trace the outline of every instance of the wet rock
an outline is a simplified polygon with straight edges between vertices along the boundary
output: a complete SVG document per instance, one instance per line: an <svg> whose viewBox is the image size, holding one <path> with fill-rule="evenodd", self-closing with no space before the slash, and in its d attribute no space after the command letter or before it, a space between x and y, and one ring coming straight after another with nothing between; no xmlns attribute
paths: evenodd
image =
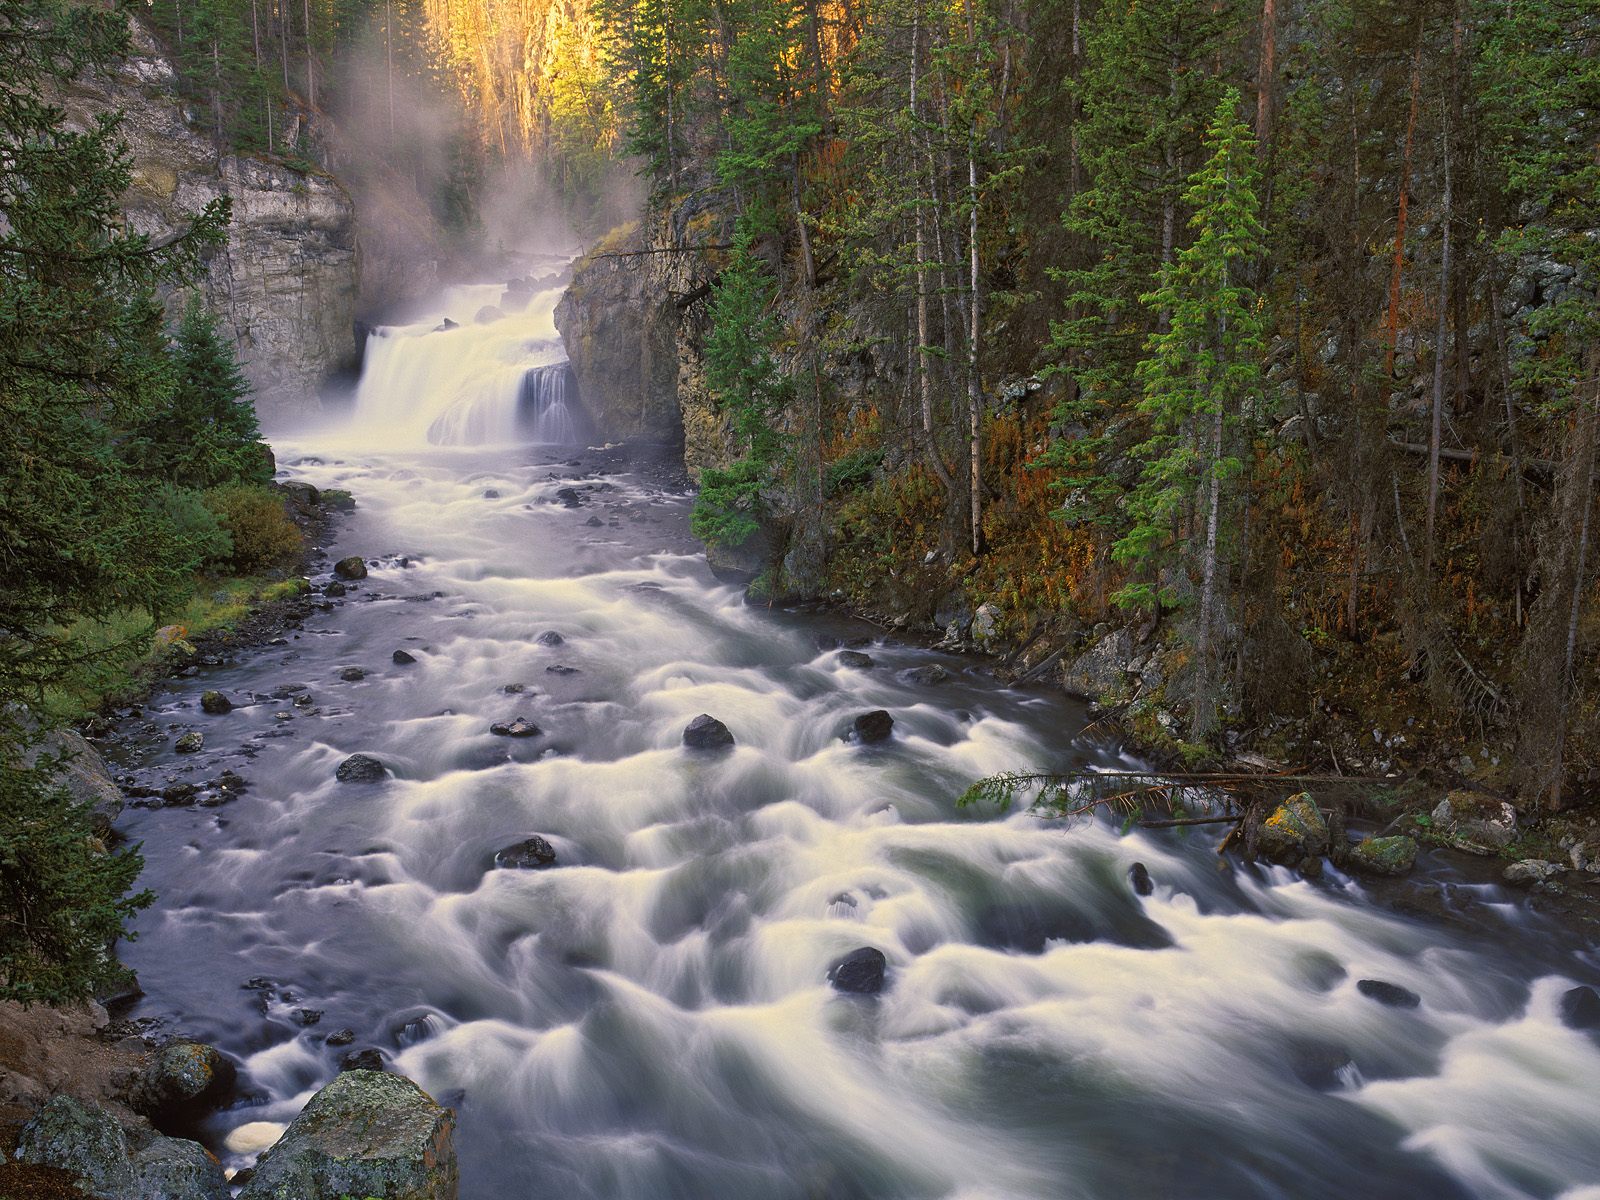
<svg viewBox="0 0 1600 1200"><path fill-rule="evenodd" d="M489 731L492 735L516 738L528 738L540 735L542 731L537 725L523 717L519 716L508 722L497 722L491 725Z"/></svg>
<svg viewBox="0 0 1600 1200"><path fill-rule="evenodd" d="M349 581L367 578L368 571L365 561L359 556L350 556L338 561L333 568L334 574L343 580Z"/></svg>
<svg viewBox="0 0 1600 1200"><path fill-rule="evenodd" d="M495 868L508 869L541 869L555 865L557 858L556 851L547 839L539 835L534 835L522 841L497 851L493 860Z"/></svg>
<svg viewBox="0 0 1600 1200"><path fill-rule="evenodd" d="M312 707L314 703L313 697L308 694L302 694L295 697L291 702L294 707L304 709Z"/></svg>
<svg viewBox="0 0 1600 1200"><path fill-rule="evenodd" d="M1358 872L1381 876L1398 876L1406 874L1413 868L1418 850L1417 842L1409 836L1367 837L1350 849L1348 858L1349 866Z"/></svg>
<svg viewBox="0 0 1600 1200"><path fill-rule="evenodd" d="M878 994L884 986L887 959L881 951L872 947L861 947L851 952L831 965L828 972L828 981L838 991L854 994Z"/></svg>
<svg viewBox="0 0 1600 1200"><path fill-rule="evenodd" d="M843 650L839 652L837 661L841 666L854 669L869 669L875 666L874 660L868 655L859 651L849 650Z"/></svg>
<svg viewBox="0 0 1600 1200"><path fill-rule="evenodd" d="M362 754L353 754L340 763L336 771L336 779L342 783L366 783L382 781L387 775L387 770L381 762L370 756Z"/></svg>
<svg viewBox="0 0 1600 1200"><path fill-rule="evenodd" d="M15 1156L19 1162L69 1171L78 1177L82 1193L103 1200L228 1200L229 1192L220 1164L195 1142L159 1136L140 1136L135 1143L108 1112L63 1094L50 1099L20 1131Z"/></svg>
<svg viewBox="0 0 1600 1200"><path fill-rule="evenodd" d="M576 489L569 487L562 487L555 492L555 499L566 508L575 508L584 505L584 497Z"/></svg>
<svg viewBox="0 0 1600 1200"><path fill-rule="evenodd" d="M1385 981L1374 979L1362 979L1357 982L1356 987L1361 994L1385 1006L1399 1008L1417 1008L1422 1000L1418 994L1398 985Z"/></svg>
<svg viewBox="0 0 1600 1200"><path fill-rule="evenodd" d="M454 1113L438 1104L408 1078L364 1069L342 1073L315 1095L281 1137L257 1162L253 1175L240 1194L240 1200L329 1200L338 1197L383 1197L387 1200L456 1200L459 1176L453 1143Z"/></svg>
<svg viewBox="0 0 1600 1200"><path fill-rule="evenodd" d="M1348 1050L1336 1044L1312 1040L1296 1042L1289 1047L1288 1055L1291 1071L1306 1085L1320 1091L1334 1091L1342 1089L1354 1076L1356 1068Z"/></svg>
<svg viewBox="0 0 1600 1200"><path fill-rule="evenodd" d="M597 515L593 515L584 522L585 527L597 528L602 526L606 523Z"/></svg>
<svg viewBox="0 0 1600 1200"><path fill-rule="evenodd" d="M331 580L322 589L325 596L336 598L345 596L349 590L344 583L338 580Z"/></svg>
<svg viewBox="0 0 1600 1200"><path fill-rule="evenodd" d="M1142 897L1152 895L1154 886L1147 867L1141 862L1135 862L1129 869L1129 878L1135 894Z"/></svg>
<svg viewBox="0 0 1600 1200"><path fill-rule="evenodd" d="M411 665L416 663L417 659L410 653L402 649L398 649L393 652L392 661L397 665Z"/></svg>
<svg viewBox="0 0 1600 1200"><path fill-rule="evenodd" d="M351 682L360 681L366 677L366 671L361 668L352 666L342 669L339 673L339 678L344 681Z"/></svg>
<svg viewBox="0 0 1600 1200"><path fill-rule="evenodd" d="M222 715L231 712L233 708L232 702L221 691L207 690L201 696L200 706L203 712L213 715Z"/></svg>
<svg viewBox="0 0 1600 1200"><path fill-rule="evenodd" d="M497 489L490 488L483 491L482 497L486 499L497 499L501 498L501 492Z"/></svg>
<svg viewBox="0 0 1600 1200"><path fill-rule="evenodd" d="M506 685L501 689L504 693L513 695L526 693L528 690L527 685L520 683L511 683Z"/></svg>
<svg viewBox="0 0 1600 1200"><path fill-rule="evenodd" d="M167 1128L188 1125L206 1113L226 1105L232 1098L237 1080L237 1071L233 1063L214 1047L198 1042L179 1040L167 1044L155 1053L135 1080L129 1092L129 1105L151 1119L158 1127Z"/></svg>
<svg viewBox="0 0 1600 1200"><path fill-rule="evenodd" d="M708 714L699 714L684 729L682 739L685 746L693 750L717 750L734 746L734 737L724 723Z"/></svg>
<svg viewBox="0 0 1600 1200"><path fill-rule="evenodd" d="M879 709L858 715L853 721L852 728L855 737L858 742L870 744L885 741L891 736L894 723L894 719L888 711Z"/></svg>
<svg viewBox="0 0 1600 1200"><path fill-rule="evenodd" d="M1525 859L1511 864L1504 869L1502 877L1506 883L1514 886L1528 888L1548 888L1556 878L1565 872L1565 867L1561 864L1545 860Z"/></svg>
<svg viewBox="0 0 1600 1200"><path fill-rule="evenodd" d="M315 507L321 503L321 495L318 489L308 482L299 480L284 481L279 486L282 492L292 501L304 506Z"/></svg>
<svg viewBox="0 0 1600 1200"><path fill-rule="evenodd" d="M339 1072L362 1071L370 1071L381 1072L385 1070L382 1052L376 1048L369 1047L358 1051L349 1052L340 1059Z"/></svg>
<svg viewBox="0 0 1600 1200"><path fill-rule="evenodd" d="M320 1022L325 1013L321 1010L306 1008L294 1009L291 1015L295 1023L303 1027L313 1026Z"/></svg>
<svg viewBox="0 0 1600 1200"><path fill-rule="evenodd" d="M1326 853L1329 847L1329 834L1327 824L1309 793L1302 792L1290 798L1270 815L1260 826L1258 847L1262 855L1272 861L1288 865L1298 863L1309 857L1317 857Z"/></svg>
<svg viewBox="0 0 1600 1200"><path fill-rule="evenodd" d="M1590 986L1577 986L1564 993L1560 1002L1561 1020L1570 1028L1580 1030L1600 1030L1600 993Z"/></svg>
<svg viewBox="0 0 1600 1200"><path fill-rule="evenodd" d="M353 1029L346 1027L330 1032L324 1039L326 1045L336 1047L352 1044L356 1035Z"/></svg>
<svg viewBox="0 0 1600 1200"><path fill-rule="evenodd" d="M199 731L191 731L179 737L175 743L174 748L177 753L184 754L190 754L200 752L204 746L204 737Z"/></svg>
<svg viewBox="0 0 1600 1200"><path fill-rule="evenodd" d="M554 630L547 630L538 635L534 640L539 645L550 647L558 646L564 644L565 640L563 636Z"/></svg>
<svg viewBox="0 0 1600 1200"><path fill-rule="evenodd" d="M433 332L443 332L459 328L459 323L446 316L440 324L434 327Z"/></svg>
<svg viewBox="0 0 1600 1200"><path fill-rule="evenodd" d="M580 673L580 669L564 664L554 664L546 667L546 673L553 674L560 676L571 676Z"/></svg>
<svg viewBox="0 0 1600 1200"><path fill-rule="evenodd" d="M947 682L950 678L950 672L940 664L929 664L904 671L903 676L907 682L922 686L932 686Z"/></svg>

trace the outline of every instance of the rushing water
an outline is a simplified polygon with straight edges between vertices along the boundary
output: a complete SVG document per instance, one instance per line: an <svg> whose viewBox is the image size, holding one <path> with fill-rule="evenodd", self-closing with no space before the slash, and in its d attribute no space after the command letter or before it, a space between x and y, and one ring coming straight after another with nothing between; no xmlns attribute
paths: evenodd
<svg viewBox="0 0 1600 1200"><path fill-rule="evenodd" d="M1597 978L1595 957L1536 926L1493 886L1453 885L1475 924L1422 922L1369 903L1355 883L1219 870L1212 838L958 812L952 800L973 778L1008 767L1114 761L1076 740L1082 712L1053 691L1000 689L977 662L875 639L872 670L843 667L831 640L878 636L870 626L753 608L708 574L672 477L608 454L528 443L527 393L557 389L527 374L559 363L546 293L503 322L471 322L500 289L459 290L424 321L374 335L351 422L277 447L288 474L359 497L333 551L375 561L369 580L290 637L158 695L147 714L165 733L202 728L206 751L182 759L158 748L141 769L156 782L240 771L250 790L224 806L134 811L127 822L161 898L126 953L148 993L139 1011L238 1055L264 1102L224 1113L211 1132L229 1164L240 1166L332 1075L343 1052L322 1039L346 1026L458 1111L464 1198L992 1200L1023 1198L1600 1197L1600 1048L1555 1015L1562 990ZM864 944L888 955L890 983L878 998L839 996L824 980L830 962ZM680 730L700 711L725 719L739 744L720 758L685 751ZM535 833L554 844L560 863L547 870L493 869L494 851ZM840 740L854 714L881 706L896 716L893 741L874 748ZM394 772L382 785L337 784L334 767L354 751L376 755ZM1419 992L1420 1008L1385 1008L1356 990L1369 977ZM531 740L493 737L488 726L521 714L544 730ZM199 713L200 690L221 688L241 705L225 717ZM1148 865L1156 890L1141 900L1126 879L1135 860ZM916 684L904 672L938 662L950 680Z"/></svg>

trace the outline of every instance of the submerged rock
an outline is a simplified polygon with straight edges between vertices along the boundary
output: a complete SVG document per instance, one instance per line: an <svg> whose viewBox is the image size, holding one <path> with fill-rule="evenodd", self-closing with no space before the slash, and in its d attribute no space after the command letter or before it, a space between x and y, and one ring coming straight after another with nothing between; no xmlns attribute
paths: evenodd
<svg viewBox="0 0 1600 1200"><path fill-rule="evenodd" d="M551 647L564 644L565 640L561 634L553 630L547 630L538 635L535 639L536 644Z"/></svg>
<svg viewBox="0 0 1600 1200"><path fill-rule="evenodd" d="M370 756L362 754L353 754L340 763L336 771L336 779L342 783L364 783L381 781L388 775L387 768L378 760Z"/></svg>
<svg viewBox="0 0 1600 1200"><path fill-rule="evenodd" d="M203 749L204 743L203 735L197 731L191 731L180 736L175 743L174 749L181 754L197 753Z"/></svg>
<svg viewBox="0 0 1600 1200"><path fill-rule="evenodd" d="M1146 865L1141 862L1135 862L1129 869L1129 878L1135 894L1142 897L1152 895L1154 886Z"/></svg>
<svg viewBox="0 0 1600 1200"><path fill-rule="evenodd" d="M203 712L213 715L220 715L230 713L233 708L232 702L221 691L207 690L201 695L200 706Z"/></svg>
<svg viewBox="0 0 1600 1200"><path fill-rule="evenodd" d="M538 736L543 732L540 727L523 717L519 716L508 722L497 722L491 725L489 732L497 736L520 738L526 738Z"/></svg>
<svg viewBox="0 0 1600 1200"><path fill-rule="evenodd" d="M346 581L363 579L367 577L368 571L365 561L359 556L350 556L338 561L333 568L334 575Z"/></svg>
<svg viewBox="0 0 1600 1200"><path fill-rule="evenodd" d="M838 655L838 661L841 666L854 669L869 669L875 666L874 660L867 654L852 650L841 650Z"/></svg>
<svg viewBox="0 0 1600 1200"><path fill-rule="evenodd" d="M853 994L878 994L883 988L887 963L885 955L878 949L871 947L860 947L832 964L828 972L828 980L836 990Z"/></svg>
<svg viewBox="0 0 1600 1200"><path fill-rule="evenodd" d="M555 865L557 860L556 851L545 837L534 835L524 840L500 850L494 856L494 867L505 869L540 869Z"/></svg>
<svg viewBox="0 0 1600 1200"><path fill-rule="evenodd" d="M858 715L853 721L852 728L854 735L859 742L867 744L881 742L890 738L894 724L894 719L888 711L879 709Z"/></svg>
<svg viewBox="0 0 1600 1200"><path fill-rule="evenodd" d="M454 1112L439 1105L408 1078L376 1071L356 1070L343 1073L318 1092L275 1144L259 1160L239 1200L333 1200L337 1197L381 1197L385 1200L456 1200L459 1174L453 1144Z"/></svg>
<svg viewBox="0 0 1600 1200"><path fill-rule="evenodd" d="M1563 994L1560 1004L1561 1019L1569 1028L1584 1030L1600 1029L1600 993L1590 986L1577 986Z"/></svg>
<svg viewBox="0 0 1600 1200"><path fill-rule="evenodd" d="M103 1200L228 1200L229 1191L220 1165L197 1142L158 1136L143 1136L134 1142L108 1112L63 1094L50 1099L20 1131L15 1156L19 1162L56 1168L78 1175L82 1193Z"/></svg>
<svg viewBox="0 0 1600 1200"><path fill-rule="evenodd" d="M724 723L708 714L699 714L685 728L682 736L683 744L692 750L717 750L734 746L734 737Z"/></svg>
<svg viewBox="0 0 1600 1200"><path fill-rule="evenodd" d="M910 683L925 686L937 685L948 681L950 677L949 671L943 666L939 664L930 664L913 668L904 672L904 678Z"/></svg>
<svg viewBox="0 0 1600 1200"><path fill-rule="evenodd" d="M1329 847L1329 831L1325 820L1309 793L1302 792L1290 798L1270 815L1260 826L1258 845L1260 853L1272 861L1287 864L1296 864L1309 857L1316 857L1326 853Z"/></svg>
<svg viewBox="0 0 1600 1200"><path fill-rule="evenodd" d="M366 674L365 670L359 667L352 666L342 669L339 673L339 678L344 681L351 682L359 681L365 678Z"/></svg>
<svg viewBox="0 0 1600 1200"><path fill-rule="evenodd" d="M1349 850L1349 865L1360 873L1383 876L1397 876L1407 874L1414 865L1418 849L1416 841L1409 836L1367 837Z"/></svg>
<svg viewBox="0 0 1600 1200"><path fill-rule="evenodd" d="M1398 985L1385 981L1374 979L1362 979L1357 982L1357 989L1363 995L1385 1006L1400 1008L1417 1008L1422 1000L1418 994Z"/></svg>
<svg viewBox="0 0 1600 1200"><path fill-rule="evenodd" d="M392 661L397 665L409 665L414 664L418 661L413 655L402 649L398 649L393 652Z"/></svg>

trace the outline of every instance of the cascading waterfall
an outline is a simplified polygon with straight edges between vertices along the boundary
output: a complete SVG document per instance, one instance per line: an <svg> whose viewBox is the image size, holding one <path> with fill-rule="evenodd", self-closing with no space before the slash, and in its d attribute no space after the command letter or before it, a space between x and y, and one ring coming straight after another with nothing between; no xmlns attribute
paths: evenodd
<svg viewBox="0 0 1600 1200"><path fill-rule="evenodd" d="M583 427L567 377L570 373L552 316L561 287L535 291L494 283L447 288L439 302L418 319L405 324L378 327L369 334L349 432L375 448L396 449L426 445L455 446L510 444L532 440L567 445L579 440Z"/></svg>
<svg viewBox="0 0 1600 1200"><path fill-rule="evenodd" d="M144 710L152 740L133 760L162 780L204 781L236 768L250 787L224 807L134 809L126 825L162 903L140 916L127 956L146 994L137 1010L237 1055L262 1102L218 1115L210 1142L231 1166L244 1167L356 1048L371 1047L459 1112L462 1200L1129 1200L1600 1200L1600 1036L1562 1023L1562 994L1600 977L1595 948L1508 901L1504 888L1426 853L1418 891L1439 913L1425 919L1332 870L1316 884L1279 869L1220 871L1211 831L1139 831L958 810L952 799L976 777L1007 768L1123 761L1076 738L1084 713L1057 692L1003 688L975 662L885 639L872 626L756 608L711 577L688 528L689 497L612 450L540 449L528 436L563 440L576 411L541 295L523 313L472 325L500 289L455 289L428 319L374 335L350 438L325 433L276 450L293 475L358 497L330 555L365 554L370 578L339 588L293 637L176 683ZM828 964L861 945L888 957L882 996L840 996L827 985ZM725 719L738 743L720 756L685 750L683 726L700 711ZM537 833L556 851L548 869L497 869L495 853ZM890 710L894 736L876 747L841 739L855 714ZM340 784L334 767L354 752L375 755L391 773L382 784ZM1358 987L1371 977L1412 990L1416 1004L1388 1008ZM203 753L174 754L171 730L205 728ZM538 725L537 737L495 737L490 725L520 716ZM873 666L856 670L836 649L867 639ZM200 713L208 687L236 699L226 717ZM1136 860L1155 881L1148 896L1128 884ZM518 442L434 454L429 445Z"/></svg>

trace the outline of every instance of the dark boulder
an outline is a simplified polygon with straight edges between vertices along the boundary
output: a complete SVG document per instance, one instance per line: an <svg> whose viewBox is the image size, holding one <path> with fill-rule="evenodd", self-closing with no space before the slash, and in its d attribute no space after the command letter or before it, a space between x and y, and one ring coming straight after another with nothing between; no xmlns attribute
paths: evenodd
<svg viewBox="0 0 1600 1200"><path fill-rule="evenodd" d="M181 1040L171 1042L155 1052L133 1083L129 1093L130 1106L151 1119L159 1128L186 1127L207 1113L222 1107L232 1100L237 1082L237 1070L233 1062L212 1046L192 1041Z"/></svg>
<svg viewBox="0 0 1600 1200"><path fill-rule="evenodd" d="M417 662L416 658L408 652L402 649L397 649L392 656L392 661L397 665L411 665Z"/></svg>
<svg viewBox="0 0 1600 1200"><path fill-rule="evenodd" d="M339 673L339 678L344 681L351 682L359 681L365 678L366 674L365 670L359 667L352 666L342 669Z"/></svg>
<svg viewBox="0 0 1600 1200"><path fill-rule="evenodd" d="M353 1029L346 1027L328 1033L324 1040L326 1045L336 1047L352 1044L356 1035Z"/></svg>
<svg viewBox="0 0 1600 1200"><path fill-rule="evenodd" d="M560 676L571 676L582 672L578 668L563 664L554 664L546 667L546 673L553 674Z"/></svg>
<svg viewBox="0 0 1600 1200"><path fill-rule="evenodd" d="M339 1068L340 1072L359 1071L385 1071L382 1052L376 1048L369 1047L358 1051L349 1052L341 1058Z"/></svg>
<svg viewBox="0 0 1600 1200"><path fill-rule="evenodd" d="M684 729L682 739L685 746L694 750L717 750L733 747L735 739L726 725L708 714L699 714Z"/></svg>
<svg viewBox="0 0 1600 1200"><path fill-rule="evenodd" d="M291 501L309 507L317 507L321 501L320 491L313 485L308 482L297 480L284 481L279 485L281 489Z"/></svg>
<svg viewBox="0 0 1600 1200"><path fill-rule="evenodd" d="M540 869L556 865L556 852L548 840L538 834L502 849L494 855L494 867L505 869Z"/></svg>
<svg viewBox="0 0 1600 1200"><path fill-rule="evenodd" d="M556 491L555 499L567 508L575 508L584 505L584 497L575 488L565 487Z"/></svg>
<svg viewBox="0 0 1600 1200"><path fill-rule="evenodd" d="M1150 896L1155 888L1147 867L1141 862L1136 862L1129 868L1129 878L1135 894L1142 897Z"/></svg>
<svg viewBox="0 0 1600 1200"><path fill-rule="evenodd" d="M346 581L364 579L368 573L365 561L359 556L350 556L338 561L333 569L335 575Z"/></svg>
<svg viewBox="0 0 1600 1200"><path fill-rule="evenodd" d="M190 731L180 736L176 741L174 747L177 753L188 754L197 753L203 749L204 743L203 735L197 731Z"/></svg>
<svg viewBox="0 0 1600 1200"><path fill-rule="evenodd" d="M363 753L350 756L340 763L336 771L336 779L342 783L366 783L382 781L387 775L387 770L381 762Z"/></svg>
<svg viewBox="0 0 1600 1200"><path fill-rule="evenodd" d="M904 678L910 683L925 686L937 685L946 682L950 679L950 672L940 664L929 664L923 666L912 668L904 672Z"/></svg>
<svg viewBox="0 0 1600 1200"><path fill-rule="evenodd" d="M1600 1029L1600 993L1590 986L1577 986L1563 994L1560 1004L1561 1018L1568 1027L1580 1030L1591 1030Z"/></svg>
<svg viewBox="0 0 1600 1200"><path fill-rule="evenodd" d="M887 960L882 952L872 947L861 947L851 952L831 965L828 972L828 980L836 990L853 994L878 994L884 985Z"/></svg>
<svg viewBox="0 0 1600 1200"><path fill-rule="evenodd" d="M497 736L520 738L526 738L538 736L542 731L537 725L523 717L519 716L508 722L497 722L491 725L489 732Z"/></svg>
<svg viewBox="0 0 1600 1200"><path fill-rule="evenodd" d="M278 1141L261 1156L239 1200L333 1200L337 1197L383 1197L387 1200L455 1200L458 1193L458 1168L453 1144L454 1112L438 1104L412 1081L401 1076L363 1069L341 1073L312 1098Z"/></svg>
<svg viewBox="0 0 1600 1200"><path fill-rule="evenodd" d="M553 630L547 630L538 635L534 640L537 644L549 647L563 645L565 640L561 634Z"/></svg>
<svg viewBox="0 0 1600 1200"><path fill-rule="evenodd" d="M324 595L328 597L338 598L343 597L347 594L348 590L344 583L336 579L328 582L322 589Z"/></svg>
<svg viewBox="0 0 1600 1200"><path fill-rule="evenodd" d="M852 650L843 650L838 653L838 661L841 666L856 669L870 669L875 665L874 660L867 654Z"/></svg>
<svg viewBox="0 0 1600 1200"><path fill-rule="evenodd" d="M882 742L890 738L894 724L894 719L888 711L879 709L858 715L852 723L852 731L857 741L866 744Z"/></svg>
<svg viewBox="0 0 1600 1200"><path fill-rule="evenodd" d="M202 711L212 715L222 715L232 711L233 704L222 692L213 690L207 690L202 694L200 704Z"/></svg>
<svg viewBox="0 0 1600 1200"><path fill-rule="evenodd" d="M1363 995L1385 1006L1399 1008L1417 1008L1422 1000L1418 994L1398 985L1384 981L1373 979L1364 979L1357 982L1357 989Z"/></svg>

